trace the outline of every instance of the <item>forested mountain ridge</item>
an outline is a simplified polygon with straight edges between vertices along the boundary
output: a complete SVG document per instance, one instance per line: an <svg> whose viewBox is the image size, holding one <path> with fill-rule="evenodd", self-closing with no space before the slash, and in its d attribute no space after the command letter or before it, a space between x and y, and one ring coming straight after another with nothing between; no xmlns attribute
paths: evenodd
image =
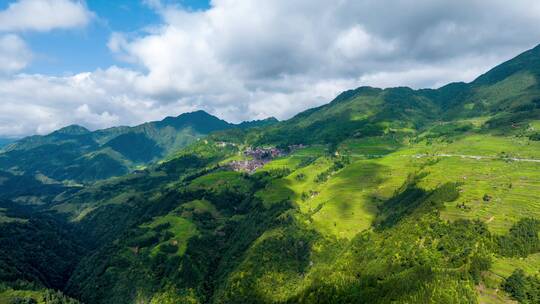
<svg viewBox="0 0 540 304"><path fill-rule="evenodd" d="M49 183L45 203L24 211L56 219L52 229L66 245L65 266L61 278L30 273L5 276L0 298L20 292L42 292L43 288L61 289L64 293L84 303L512 303L539 303L540 299L540 127L540 73L540 50L539 46L495 68L470 83L454 83L438 89L378 88L364 87L342 93L329 104L303 112L284 122L260 122L257 128L222 128L145 168L123 176L97 182L66 191ZM31 229L31 223L11 209L25 202L19 193L15 203L6 202L0 212L0 224L6 229ZM89 131L73 126L53 136L79 139L76 145L83 146ZM20 247L5 246L0 265L8 265ZM243 171L232 164L255 164L257 169ZM39 285L33 289L15 282L17 278ZM17 269L27 269L29 260L16 260ZM3 234L5 244L19 240ZM51 247L41 253L58 256Z"/></svg>
<svg viewBox="0 0 540 304"><path fill-rule="evenodd" d="M481 117L489 118L485 126L494 129L499 128L512 129L512 122L521 123L538 118L540 114L540 87L537 79L540 79L540 45L494 68L470 83L453 83L437 89L425 89L415 90L405 87L382 89L367 87L362 87L344 92L328 104L299 113L291 119L272 126L262 134L260 142L285 143L304 143L309 142L318 143L339 142L351 137L361 137L378 136L391 133L417 132L436 123L463 121L470 118Z"/></svg>
<svg viewBox="0 0 540 304"><path fill-rule="evenodd" d="M125 174L136 168L158 160L214 131L235 128L246 128L275 123L272 119L260 121L247 122L237 125L229 123L203 111L189 112L176 117L168 117L160 121L146 123L133 127L116 127L92 132L81 126L74 125L68 126L44 136L30 136L17 141L6 146L0 154L0 169L11 173L29 175L41 174L52 180L59 181L89 182ZM43 161L42 156L46 156L47 161Z"/></svg>

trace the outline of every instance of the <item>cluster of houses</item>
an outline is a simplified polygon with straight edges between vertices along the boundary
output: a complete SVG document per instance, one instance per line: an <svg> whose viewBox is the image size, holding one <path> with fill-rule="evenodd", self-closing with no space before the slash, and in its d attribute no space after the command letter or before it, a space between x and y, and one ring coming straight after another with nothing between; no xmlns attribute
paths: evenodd
<svg viewBox="0 0 540 304"><path fill-rule="evenodd" d="M286 153L282 150L278 148L273 147L269 148L255 147L256 148L249 147L244 151L244 155L248 157L252 157L254 159L259 159L263 160L266 159L266 160L279 157L286 155Z"/></svg>
<svg viewBox="0 0 540 304"><path fill-rule="evenodd" d="M250 173L254 173L258 169L262 167L267 163L273 159L280 157L285 156L289 153L294 151L306 147L303 145L290 145L288 151L274 147L264 148L266 147L249 147L242 153L249 159L243 160L232 161L229 165L233 170L238 171L242 171Z"/></svg>
<svg viewBox="0 0 540 304"><path fill-rule="evenodd" d="M233 161L229 163L229 166L235 171L243 172L247 172L250 174L254 173L257 169L263 167L266 162L268 162L269 161L259 160L236 160L238 161Z"/></svg>

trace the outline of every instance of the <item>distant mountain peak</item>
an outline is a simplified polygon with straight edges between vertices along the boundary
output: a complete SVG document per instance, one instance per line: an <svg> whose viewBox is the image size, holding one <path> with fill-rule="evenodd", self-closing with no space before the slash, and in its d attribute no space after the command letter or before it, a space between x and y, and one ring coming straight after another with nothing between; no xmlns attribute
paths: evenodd
<svg viewBox="0 0 540 304"><path fill-rule="evenodd" d="M381 89L368 86L362 86L352 90L347 90L339 94L335 99L330 102L333 103L337 103L345 100L349 100L354 97L360 95L364 95L377 94L383 90Z"/></svg>
<svg viewBox="0 0 540 304"><path fill-rule="evenodd" d="M74 124L67 126L57 130L52 133L53 134L58 134L75 135L79 135L91 133L91 131L82 126Z"/></svg>
<svg viewBox="0 0 540 304"><path fill-rule="evenodd" d="M198 109L200 110L196 110L191 112L186 112L179 115L179 116L188 115L199 115L214 116L205 111L201 109Z"/></svg>
<svg viewBox="0 0 540 304"><path fill-rule="evenodd" d="M276 117L272 116L271 117L267 117L267 118L260 120L262 121L266 121L279 122L279 121Z"/></svg>
<svg viewBox="0 0 540 304"><path fill-rule="evenodd" d="M183 113L175 117L167 117L161 121L155 122L156 126L160 128L167 127L173 127L177 129L184 128L190 126L194 129L202 133L208 133L216 130L220 130L229 128L233 125L221 119L202 110L196 110L198 111Z"/></svg>
<svg viewBox="0 0 540 304"><path fill-rule="evenodd" d="M182 119L203 118L208 118L212 119L213 118L220 119L215 116L210 114L207 112L203 110L197 110L195 111L182 113L176 116L168 116L162 120L160 121L170 121Z"/></svg>
<svg viewBox="0 0 540 304"><path fill-rule="evenodd" d="M480 76L471 83L474 85L488 85L493 84L520 72L527 72L531 73L537 77L540 77L540 45L539 45L497 66Z"/></svg>

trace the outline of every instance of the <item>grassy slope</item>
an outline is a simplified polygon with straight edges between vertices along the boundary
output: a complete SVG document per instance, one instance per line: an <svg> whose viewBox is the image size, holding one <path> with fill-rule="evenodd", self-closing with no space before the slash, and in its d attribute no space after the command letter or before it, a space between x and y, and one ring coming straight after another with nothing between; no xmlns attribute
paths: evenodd
<svg viewBox="0 0 540 304"><path fill-rule="evenodd" d="M183 255L187 247L187 241L192 237L198 234L197 230L194 224L188 220L179 216L174 212L155 219L151 222L143 225L140 227L153 229L160 225L168 225L167 231L172 233L172 237L165 241L155 244L151 247L149 249L152 255L156 255L160 250L161 246L168 244L178 247L176 254Z"/></svg>
<svg viewBox="0 0 540 304"><path fill-rule="evenodd" d="M373 219L377 212L376 205L377 200L388 198L393 194L393 190L401 184L406 175L406 170L401 169L401 165L408 165L398 159L370 160L358 160L332 175L325 183L318 183L314 181L317 175L330 167L332 161L325 157L322 157L309 166L296 170L283 180L275 181L271 187L262 191L259 195L266 203L270 203L285 199L288 197L298 204L302 212L310 215L310 221L321 233L350 239L358 233L370 227ZM296 178L300 173L306 176L301 181ZM400 169L391 172L390 162L396 165L393 169ZM302 193L306 193L308 198L302 198ZM270 168L274 165L270 163Z"/></svg>
<svg viewBox="0 0 540 304"><path fill-rule="evenodd" d="M63 304L78 304L79 302L64 295L57 291L52 290L33 286L27 289L18 287L16 288L0 288L0 304L23 303L50 304L50 303ZM33 300L35 302L29 302Z"/></svg>
<svg viewBox="0 0 540 304"><path fill-rule="evenodd" d="M1 291L0 294L0 303L7 304L11 303L14 299L19 298L23 298L27 299L29 298L33 299L38 302L37 303L41 304L45 302L41 301L42 297L42 293L40 291L28 290L20 290L6 289L8 290Z"/></svg>
<svg viewBox="0 0 540 304"><path fill-rule="evenodd" d="M497 156L500 152L516 150L515 156L526 157L534 157L538 143L525 144L526 149L513 148L511 139L477 135L465 138L450 145L436 145L414 144L396 151L396 146L387 145L388 139L382 138L347 142L343 147L341 155L351 155L353 160L351 164L333 175L324 183L315 183L314 178L330 166L331 159L306 151L267 164L266 169L287 168L295 171L284 179L275 181L269 188L260 192L259 196L269 204L289 198L293 199L305 213L311 214L313 223L326 233L333 232L336 236L350 238L370 226L376 211L377 202L387 199L401 186L409 174L417 172L428 173L420 185L428 191L445 182L463 182L461 195L457 203L448 203L443 213L444 218L453 219L462 218L490 220L488 226L496 232L504 232L517 220L527 214L538 215L540 208L532 200L540 194L536 190L539 172L537 163L517 162L507 162L500 160L479 160L456 157L432 157L428 160L437 162L423 170L419 170L429 158L415 158L414 155L423 153L440 154L456 153L480 156ZM315 157L321 157L309 166L297 169L299 155ZM484 193L494 197L491 203L481 203ZM455 206L462 202L471 207L466 213ZM319 192L302 200L302 192L309 193ZM496 210L505 216L491 218ZM302 180L297 179L297 175L306 175ZM377 154L377 158L365 159ZM507 199L512 203L506 204Z"/></svg>
<svg viewBox="0 0 540 304"><path fill-rule="evenodd" d="M540 163L502 160L501 155L530 159L540 159L540 142L511 136L500 136L469 134L447 141L431 142L427 145L425 141L415 144L400 143L388 138L376 138L346 141L338 149L341 155L350 155L352 160L350 164L335 173L324 183L315 183L315 177L330 167L333 158L307 150L270 162L263 170L287 168L292 171L287 177L272 182L270 186L257 194L268 205L289 198L297 204L302 213L308 216L304 223L326 236L351 239L360 232L370 228L377 213L377 204L390 198L405 181L409 174L420 174L424 176L418 185L422 189L429 191L447 182L459 182L460 195L456 201L446 203L441 211L441 218L452 221L463 219L480 219L494 234L503 234L520 219L526 217L540 218ZM490 303L496 301L504 304L508 299L496 290L502 279L519 267L525 268L530 274L538 274L539 260L537 253L525 259L496 257L492 271L495 283L478 288L480 303ZM306 167L298 168L298 158L317 157L316 161ZM485 159L439 156L449 154L489 157ZM485 193L492 197L488 203L482 199ZM302 193L318 193L314 195L302 198ZM463 203L467 208L459 208Z"/></svg>

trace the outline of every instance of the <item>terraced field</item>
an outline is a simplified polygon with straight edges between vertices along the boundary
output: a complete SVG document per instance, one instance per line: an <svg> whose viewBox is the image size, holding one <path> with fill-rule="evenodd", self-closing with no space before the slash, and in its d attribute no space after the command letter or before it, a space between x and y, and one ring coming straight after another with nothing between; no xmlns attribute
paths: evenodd
<svg viewBox="0 0 540 304"><path fill-rule="evenodd" d="M390 198L410 174L425 175L418 186L430 191L447 182L458 182L461 186L458 201L447 203L442 211L443 218L450 220L462 218L484 220L492 232L503 233L519 219L527 216L540 217L540 173L540 163L505 160L501 155L524 158L540 159L540 144L526 139L474 135L449 143L440 143L428 145L424 143L404 145L390 139L378 141L374 139L347 141L339 150L340 154L350 156L351 163L344 168L334 173L323 183L315 182L316 176L331 167L332 159L326 156L321 156L323 151L303 150L288 157L275 160L266 165L263 170L287 168L293 171L290 175L274 182L271 186L258 194L268 205L289 198L295 201L304 213L311 215L312 224L325 233L348 238L365 229L369 228L376 213L378 203ZM318 159L308 166L297 168L303 159L310 157ZM467 155L472 157L461 157L457 155Z"/></svg>
<svg viewBox="0 0 540 304"><path fill-rule="evenodd" d="M14 299L23 298L30 298L40 304L44 303L41 299L43 294L39 291L23 290L19 290L7 289L3 291L0 291L0 303L14 303L12 302L16 300Z"/></svg>
<svg viewBox="0 0 540 304"><path fill-rule="evenodd" d="M351 161L345 167L332 173L325 182L316 182L318 175L329 170L337 158L307 151L300 155L293 155L270 162L263 170L287 168L293 172L275 182L257 194L267 205L288 199L293 200L307 217L306 223L325 235L350 239L362 231L371 228L381 203L391 198L411 175L420 176L417 186L426 191L433 190L445 183L459 183L459 197L454 201L445 203L440 212L442 218L451 221L466 219L483 221L491 232L497 235L505 234L513 224L525 217L540 218L540 161L540 142L517 137L500 137L485 135L473 135L447 142L425 143L401 143L391 140L350 140L338 148L338 155L347 157ZM480 303L514 303L499 290L500 282L518 268L523 268L530 275L539 275L540 255L534 254L524 258L507 258L494 256L494 264L485 277L486 285L477 286ZM300 159L309 157L317 159L312 163L299 169Z"/></svg>

